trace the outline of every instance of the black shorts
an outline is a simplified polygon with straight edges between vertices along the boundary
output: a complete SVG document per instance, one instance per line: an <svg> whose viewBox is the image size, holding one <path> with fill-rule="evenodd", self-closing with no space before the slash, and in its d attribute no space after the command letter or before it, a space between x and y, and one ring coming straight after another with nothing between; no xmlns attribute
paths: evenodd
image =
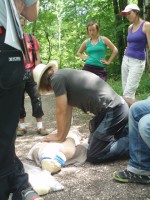
<svg viewBox="0 0 150 200"><path fill-rule="evenodd" d="M25 72L23 58L22 52L4 43L5 35L5 31L4 29L0 29L3 31L0 35L0 88L3 89L9 89L16 86L23 81L23 77Z"/></svg>
<svg viewBox="0 0 150 200"><path fill-rule="evenodd" d="M22 52L4 43L5 35L5 30L2 30L4 31L0 33L0 114L1 112L0 119L0 174L0 178L5 177L10 174L13 173L14 168L15 148L16 129L17 127L21 102L21 96L23 92L24 87L24 83L23 79L24 75L24 64Z"/></svg>

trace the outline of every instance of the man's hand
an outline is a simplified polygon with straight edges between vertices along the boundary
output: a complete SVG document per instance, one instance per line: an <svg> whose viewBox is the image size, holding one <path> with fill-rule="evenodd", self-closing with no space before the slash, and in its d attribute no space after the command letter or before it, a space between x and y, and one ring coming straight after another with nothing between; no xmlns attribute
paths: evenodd
<svg viewBox="0 0 150 200"><path fill-rule="evenodd" d="M60 137L58 134L50 134L48 135L43 138L43 142L64 142L65 138L64 140L61 138Z"/></svg>

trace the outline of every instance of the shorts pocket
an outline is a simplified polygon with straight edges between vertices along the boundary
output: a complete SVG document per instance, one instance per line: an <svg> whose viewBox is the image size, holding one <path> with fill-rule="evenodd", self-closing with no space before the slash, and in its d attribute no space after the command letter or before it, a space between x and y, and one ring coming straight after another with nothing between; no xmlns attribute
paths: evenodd
<svg viewBox="0 0 150 200"><path fill-rule="evenodd" d="M23 80L23 78L25 70L24 65L22 52L16 49L5 44L1 44L0 47L0 88L4 89L8 89L12 87L16 87L18 84L22 84Z"/></svg>

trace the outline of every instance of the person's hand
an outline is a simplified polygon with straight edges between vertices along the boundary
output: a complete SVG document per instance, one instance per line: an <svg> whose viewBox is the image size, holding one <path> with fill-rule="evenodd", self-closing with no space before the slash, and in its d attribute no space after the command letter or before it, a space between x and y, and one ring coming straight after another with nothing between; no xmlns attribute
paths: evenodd
<svg viewBox="0 0 150 200"><path fill-rule="evenodd" d="M101 58L100 62L106 65L109 65L111 63L109 61L102 59Z"/></svg>
<svg viewBox="0 0 150 200"><path fill-rule="evenodd" d="M124 55L125 55L127 47L126 47L124 51Z"/></svg>
<svg viewBox="0 0 150 200"><path fill-rule="evenodd" d="M82 62L83 60L85 62L88 58L90 56L85 56L87 57L82 58Z"/></svg>
<svg viewBox="0 0 150 200"><path fill-rule="evenodd" d="M58 134L51 134L50 132L50 134L44 137L42 141L45 142L64 142L62 141L58 138Z"/></svg>

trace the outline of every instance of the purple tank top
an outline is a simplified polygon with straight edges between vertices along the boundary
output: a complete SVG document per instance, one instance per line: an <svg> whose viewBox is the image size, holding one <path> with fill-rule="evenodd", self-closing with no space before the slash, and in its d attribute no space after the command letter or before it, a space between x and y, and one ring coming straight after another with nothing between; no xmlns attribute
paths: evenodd
<svg viewBox="0 0 150 200"><path fill-rule="evenodd" d="M146 35L142 30L143 26L145 22L142 22L139 28L136 32L132 32L133 28L133 26L130 28L127 38L128 45L126 51L125 55L129 57L130 57L141 60L145 60L146 58L146 49L147 39Z"/></svg>

